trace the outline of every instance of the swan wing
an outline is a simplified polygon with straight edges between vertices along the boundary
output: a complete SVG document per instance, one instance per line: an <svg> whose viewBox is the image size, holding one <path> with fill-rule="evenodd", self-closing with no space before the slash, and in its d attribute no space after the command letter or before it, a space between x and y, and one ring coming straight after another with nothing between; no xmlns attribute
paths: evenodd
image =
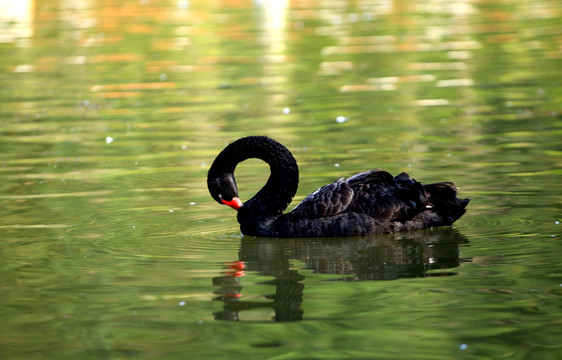
<svg viewBox="0 0 562 360"><path fill-rule="evenodd" d="M342 213L359 213L368 215L378 220L405 221L412 219L416 214L426 210L429 203L426 192L422 184L410 178L407 173L402 173L395 177L385 171L374 169L357 174L345 179L341 179L333 183L323 186L305 198L291 213L295 216L302 218L315 219L332 216Z"/></svg>
<svg viewBox="0 0 562 360"><path fill-rule="evenodd" d="M324 186L318 189L309 195L291 211L292 215L300 218L315 219L332 216L344 212L352 201L354 193L347 181L342 178L330 184Z"/></svg>
<svg viewBox="0 0 562 360"><path fill-rule="evenodd" d="M411 219L418 213L423 211L427 208L428 200L424 189L422 185L409 177L407 173L402 173L395 177L385 171L375 169L354 175L347 180L355 195L353 200L348 209L349 212L363 213L380 220L405 221Z"/></svg>

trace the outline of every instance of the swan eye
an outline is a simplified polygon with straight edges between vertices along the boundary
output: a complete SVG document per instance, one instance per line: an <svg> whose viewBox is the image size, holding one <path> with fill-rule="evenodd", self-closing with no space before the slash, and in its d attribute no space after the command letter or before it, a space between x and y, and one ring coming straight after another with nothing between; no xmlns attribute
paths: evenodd
<svg viewBox="0 0 562 360"><path fill-rule="evenodd" d="M227 201L231 201L227 199L232 199L233 197L228 195L218 194L219 201L220 199L222 202Z"/></svg>

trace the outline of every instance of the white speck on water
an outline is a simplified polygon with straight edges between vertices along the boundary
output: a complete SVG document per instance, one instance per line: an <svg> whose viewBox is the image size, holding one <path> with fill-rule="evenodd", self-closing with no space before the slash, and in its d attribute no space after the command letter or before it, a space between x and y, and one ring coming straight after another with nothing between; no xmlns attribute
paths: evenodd
<svg viewBox="0 0 562 360"><path fill-rule="evenodd" d="M186 302L184 301L180 301L178 305L181 306L185 306L186 304Z"/></svg>
<svg viewBox="0 0 562 360"><path fill-rule="evenodd" d="M460 344L459 348L461 349L459 350L466 350L468 346L467 344Z"/></svg>
<svg viewBox="0 0 562 360"><path fill-rule="evenodd" d="M185 144L181 146L181 148L182 150L186 150L187 148L187 144L186 146Z"/></svg>
<svg viewBox="0 0 562 360"><path fill-rule="evenodd" d="M336 122L339 123L344 123L348 121L348 118L344 116L339 116L336 118Z"/></svg>
<svg viewBox="0 0 562 360"><path fill-rule="evenodd" d="M134 226L133 224L132 228L136 228L135 224Z"/></svg>
<svg viewBox="0 0 562 360"><path fill-rule="evenodd" d="M284 107L282 111L283 113L284 114L290 114L291 110L289 107L285 107L285 109Z"/></svg>
<svg viewBox="0 0 562 360"><path fill-rule="evenodd" d="M106 143L109 144L113 142L114 140L115 139L109 136L107 136L106 139Z"/></svg>
<svg viewBox="0 0 562 360"><path fill-rule="evenodd" d="M168 76L164 73L163 73L159 75L159 80L162 81L166 81L167 77Z"/></svg>
<svg viewBox="0 0 562 360"><path fill-rule="evenodd" d="M194 202L191 202L188 204L192 205L196 205L198 203Z"/></svg>
<svg viewBox="0 0 562 360"><path fill-rule="evenodd" d="M173 213L175 211L173 210L169 210L170 213Z"/></svg>
<svg viewBox="0 0 562 360"><path fill-rule="evenodd" d="M341 25L344 23L344 18L342 16L338 15L334 15L333 17L332 15L331 21L332 25L336 26Z"/></svg>
<svg viewBox="0 0 562 360"><path fill-rule="evenodd" d="M557 225L561 223L559 221L555 221L555 225L556 223Z"/></svg>
<svg viewBox="0 0 562 360"><path fill-rule="evenodd" d="M177 2L177 6L179 10L187 10L189 6L189 1L187 0L180 0Z"/></svg>
<svg viewBox="0 0 562 360"><path fill-rule="evenodd" d="M449 158L451 158L452 154L451 156L451 153L447 153L446 156Z"/></svg>
<svg viewBox="0 0 562 360"><path fill-rule="evenodd" d="M336 167L340 167L340 164L339 163L335 163L334 166Z"/></svg>
<svg viewBox="0 0 562 360"><path fill-rule="evenodd" d="M203 320L199 320L197 323L198 325L202 325L203 324Z"/></svg>
<svg viewBox="0 0 562 360"><path fill-rule="evenodd" d="M137 161L136 160L134 164L137 165L140 163Z"/></svg>
<svg viewBox="0 0 562 360"><path fill-rule="evenodd" d="M207 165L206 162L202 162L201 165L203 167L205 167Z"/></svg>

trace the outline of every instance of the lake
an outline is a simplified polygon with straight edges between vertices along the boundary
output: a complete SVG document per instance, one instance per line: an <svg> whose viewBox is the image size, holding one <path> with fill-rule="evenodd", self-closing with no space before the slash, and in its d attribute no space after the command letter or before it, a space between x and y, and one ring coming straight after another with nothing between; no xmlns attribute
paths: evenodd
<svg viewBox="0 0 562 360"><path fill-rule="evenodd" d="M562 355L562 224L562 2L551 0L496 2L458 1L222 1L0 0L0 321L0 358L5 359L231 359L559 359ZM246 135L267 135L281 142L294 154L300 169L300 187L290 208L321 185L376 167L396 175L404 170L421 182L453 181L459 188L459 197L472 199L464 216L450 227L366 237L331 239L271 239L242 236L233 209L218 205L209 195L205 180L211 162L228 143ZM238 166L236 177L242 200L248 200L267 181L269 167L255 158Z"/></svg>

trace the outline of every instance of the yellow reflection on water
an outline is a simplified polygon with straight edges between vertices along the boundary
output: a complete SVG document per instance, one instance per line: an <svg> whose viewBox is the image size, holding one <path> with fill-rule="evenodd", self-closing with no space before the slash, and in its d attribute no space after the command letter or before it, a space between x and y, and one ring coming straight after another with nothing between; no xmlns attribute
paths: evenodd
<svg viewBox="0 0 562 360"><path fill-rule="evenodd" d="M21 46L25 46L28 39L34 34L32 25L34 12L33 12L35 1L33 0L0 0L0 43L11 43L16 42Z"/></svg>

